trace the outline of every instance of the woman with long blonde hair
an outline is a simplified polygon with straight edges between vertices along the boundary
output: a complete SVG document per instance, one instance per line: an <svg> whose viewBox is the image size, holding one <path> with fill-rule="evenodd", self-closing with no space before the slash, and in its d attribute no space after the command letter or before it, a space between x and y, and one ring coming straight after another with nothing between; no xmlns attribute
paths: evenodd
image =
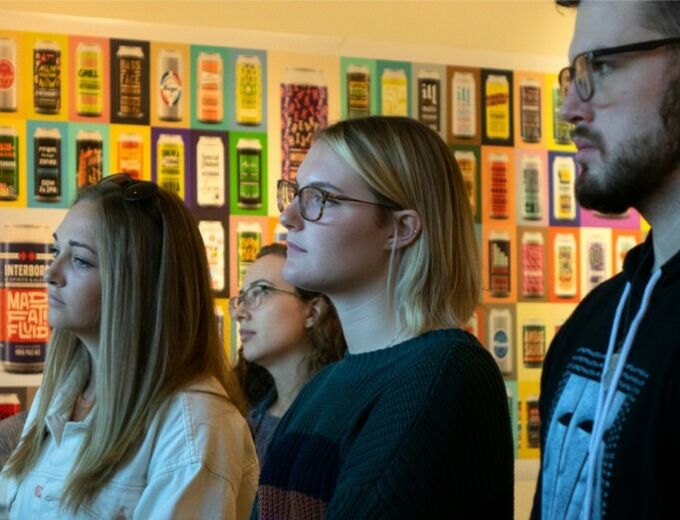
<svg viewBox="0 0 680 520"><path fill-rule="evenodd" d="M337 310L348 347L344 360L326 367L305 386L275 431L262 470L256 503L250 518L341 519L376 518L511 518L513 514L513 447L506 393L501 374L490 354L470 335L460 328L469 318L479 297L479 264L474 227L463 179L450 150L437 134L423 124L408 118L375 117L342 121L322 131L298 171L297 180L279 180L278 199L282 223L287 229L288 254L282 275L292 285L327 294Z"/></svg>
<svg viewBox="0 0 680 520"><path fill-rule="evenodd" d="M101 518L245 518L254 495L259 466L245 419L239 387L230 371L217 329L205 250L196 221L178 197L150 183L118 173L82 190L54 234L54 258L44 277L48 285L48 321L53 328L42 385L32 405L21 440L3 472L10 518L96 517Z"/></svg>

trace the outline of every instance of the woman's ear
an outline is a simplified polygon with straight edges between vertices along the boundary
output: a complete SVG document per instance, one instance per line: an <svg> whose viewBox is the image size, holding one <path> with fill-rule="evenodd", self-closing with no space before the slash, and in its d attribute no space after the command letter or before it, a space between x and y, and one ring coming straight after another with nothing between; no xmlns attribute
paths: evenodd
<svg viewBox="0 0 680 520"><path fill-rule="evenodd" d="M388 250L405 248L414 242L418 237L422 229L422 225L420 215L414 210L410 209L393 211L393 216L392 231L389 236L386 246Z"/></svg>
<svg viewBox="0 0 680 520"><path fill-rule="evenodd" d="M325 313L328 307L326 300L322 297L319 296L311 300L309 307L308 313L305 319L305 328L309 329L313 328L318 321L320 317Z"/></svg>

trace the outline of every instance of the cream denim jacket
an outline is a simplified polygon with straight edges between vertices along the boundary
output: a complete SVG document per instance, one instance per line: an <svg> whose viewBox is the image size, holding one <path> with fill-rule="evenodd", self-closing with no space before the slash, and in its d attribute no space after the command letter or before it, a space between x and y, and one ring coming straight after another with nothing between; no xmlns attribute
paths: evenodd
<svg viewBox="0 0 680 520"><path fill-rule="evenodd" d="M46 435L38 462L22 482L2 476L0 487L6 489L5 506L10 519L30 519L95 518L120 520L127 519L247 519L257 488L259 470L258 461L249 428L216 379L212 378L195 383L168 400L155 416L139 448L131 460L116 473L90 504L81 508L76 516L60 508L60 496L65 479L73 464L86 431L96 410L96 405L83 422L69 422L76 394L82 387L82 375L73 370L53 400L46 418ZM34 420L40 397L39 391L31 408L24 432Z"/></svg>

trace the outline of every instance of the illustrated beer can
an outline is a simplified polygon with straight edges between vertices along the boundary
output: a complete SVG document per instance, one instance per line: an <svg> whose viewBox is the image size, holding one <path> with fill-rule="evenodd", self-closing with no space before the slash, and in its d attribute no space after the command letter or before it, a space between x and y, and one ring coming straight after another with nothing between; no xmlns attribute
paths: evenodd
<svg viewBox="0 0 680 520"><path fill-rule="evenodd" d="M347 68L346 74L347 94L347 115L348 119L355 118L370 116L370 71L368 66L357 64L350 64Z"/></svg>
<svg viewBox="0 0 680 520"><path fill-rule="evenodd" d="M239 55L236 61L236 123L243 125L259 125L262 121L262 67L259 56L254 55Z"/></svg>
<svg viewBox="0 0 680 520"><path fill-rule="evenodd" d="M489 235L488 243L489 251L489 286L490 294L495 297L504 297L509 296L511 289L511 246L509 234L505 231L492 231Z"/></svg>
<svg viewBox="0 0 680 520"><path fill-rule="evenodd" d="M165 189L174 193L183 199L185 191L184 168L184 142L180 134L161 134L157 142L157 181L158 185Z"/></svg>
<svg viewBox="0 0 680 520"><path fill-rule="evenodd" d="M454 150L454 156L457 162L463 178L471 208L473 216L476 216L477 212L476 201L477 197L476 176L476 167L477 161L474 152L465 150Z"/></svg>
<svg viewBox="0 0 680 520"><path fill-rule="evenodd" d="M502 373L507 375L512 372L512 317L509 309L501 309L495 308L490 310L488 320L490 347L491 352Z"/></svg>
<svg viewBox="0 0 680 520"><path fill-rule="evenodd" d="M509 160L507 154L503 153L491 153L489 156L489 161L491 185L490 195L491 196L489 217L495 219L506 219L509 217L508 168Z"/></svg>
<svg viewBox="0 0 680 520"><path fill-rule="evenodd" d="M553 137L555 142L559 144L567 145L571 143L571 138L570 134L572 125L563 119L561 115L561 110L564 100L564 96L559 84L555 84L553 88L552 104L553 112Z"/></svg>
<svg viewBox="0 0 680 520"><path fill-rule="evenodd" d="M523 346L523 362L525 367L532 368L541 367L544 359L546 346L546 331L544 323L539 320L530 320L522 326Z"/></svg>
<svg viewBox="0 0 680 520"><path fill-rule="evenodd" d="M453 73L452 84L452 98L453 102L452 113L452 131L454 136L460 138L473 138L476 134L477 130L476 109L476 84L474 76L471 72L465 72L457 71Z"/></svg>
<svg viewBox="0 0 680 520"><path fill-rule="evenodd" d="M35 189L34 194L36 200L44 202L58 202L61 197L62 173L61 135L59 130L55 128L37 128L34 134L34 185Z"/></svg>
<svg viewBox="0 0 680 520"><path fill-rule="evenodd" d="M238 278L237 283L239 287L242 287L245 274L249 266L256 260L256 256L261 246L262 234L262 230L260 224L255 222L240 222L237 226L237 262Z"/></svg>
<svg viewBox="0 0 680 520"><path fill-rule="evenodd" d="M48 114L55 114L59 113L61 106L61 53L59 45L55 41L39 40L34 44L33 57L33 82L34 108L36 112Z"/></svg>
<svg viewBox="0 0 680 520"><path fill-rule="evenodd" d="M420 70L418 74L418 120L438 133L441 129L441 78L439 72L435 70Z"/></svg>
<svg viewBox="0 0 680 520"><path fill-rule="evenodd" d="M557 297L568 298L574 297L577 291L576 268L576 241L574 235L570 233L557 233L555 237L554 245L555 255L554 269L555 293Z"/></svg>
<svg viewBox="0 0 680 520"><path fill-rule="evenodd" d="M117 172L124 173L135 179L141 179L143 176L143 159L144 155L142 138L138 133L128 132L122 132L118 138L118 159Z"/></svg>
<svg viewBox="0 0 680 520"><path fill-rule="evenodd" d="M381 81L381 114L385 116L408 116L407 81L406 73L403 69L389 68L383 70Z"/></svg>
<svg viewBox="0 0 680 520"><path fill-rule="evenodd" d="M262 203L262 147L260 141L256 139L239 139L237 142L237 182L238 204L239 208L255 209L261 207Z"/></svg>
<svg viewBox="0 0 680 520"><path fill-rule="evenodd" d="M18 373L40 372L44 366L49 330L47 319L48 302L46 285L44 275L51 259L50 249L51 243L49 228L45 226L25 225L5 225L1 229L3 239L0 243L0 346L2 352L2 363L5 370Z"/></svg>
<svg viewBox="0 0 680 520"><path fill-rule="evenodd" d="M118 102L117 115L124 118L139 119L144 118L143 103L143 75L145 56L143 50L140 46L131 46L123 45L118 48L116 55L118 78Z"/></svg>
<svg viewBox="0 0 680 520"><path fill-rule="evenodd" d="M19 139L17 130L14 127L0 126L0 200L10 201L17 200L19 193Z"/></svg>
<svg viewBox="0 0 680 520"><path fill-rule="evenodd" d="M487 137L491 139L502 140L510 139L510 92L508 78L504 75L491 74L487 77L485 85L486 123L486 129Z"/></svg>
<svg viewBox="0 0 680 520"><path fill-rule="evenodd" d="M524 220L540 220L542 216L541 183L542 176L541 174L542 164L540 156L528 154L523 156L522 165L521 215Z"/></svg>
<svg viewBox="0 0 680 520"><path fill-rule="evenodd" d="M76 136L76 154L77 176L77 187L80 188L96 184L101 180L103 173L103 143L101 135L98 131L94 131L80 130Z"/></svg>
<svg viewBox="0 0 680 520"><path fill-rule="evenodd" d="M623 268L623 264L625 257L629 250L637 245L637 241L635 237L631 235L620 235L616 238L615 245L615 251L616 273L621 272Z"/></svg>
<svg viewBox="0 0 680 520"><path fill-rule="evenodd" d="M0 396L0 420L13 416L21 411L21 404L18 397L17 393L9 393L11 394L2 393Z"/></svg>
<svg viewBox="0 0 680 520"><path fill-rule="evenodd" d="M587 241L586 247L587 249L586 274L586 281L587 285L586 290L589 291L593 289L607 278L607 268L606 261L608 256L604 239L606 237L594 236Z"/></svg>
<svg viewBox="0 0 680 520"><path fill-rule="evenodd" d="M522 140L527 143L538 143L541 139L541 90L540 83L536 80L532 78L524 78L520 83L519 91L520 103L520 131Z"/></svg>
<svg viewBox="0 0 680 520"><path fill-rule="evenodd" d="M542 233L536 232L524 231L521 240L522 256L522 281L521 285L522 297L539 298L543 297L545 292L544 281L544 268L545 264L544 251L544 241Z"/></svg>
<svg viewBox="0 0 680 520"><path fill-rule="evenodd" d="M183 90L182 82L184 77L183 62L181 54L177 51L172 49L161 49L158 54L157 67L158 80L157 91L157 96L158 118L164 121L180 121L183 115L181 101Z"/></svg>
<svg viewBox="0 0 680 520"><path fill-rule="evenodd" d="M223 206L225 202L225 154L224 145L220 137L214 136L200 136L197 143L196 158L196 163L197 201L200 206Z"/></svg>
<svg viewBox="0 0 680 520"><path fill-rule="evenodd" d="M223 291L225 287L225 232L222 222L218 221L213 221L201 220L199 223L199 230L203 239L206 251L211 279L211 285L213 290L217 292Z"/></svg>
<svg viewBox="0 0 680 520"><path fill-rule="evenodd" d="M575 179L575 165L573 159L568 156L555 156L553 163L553 215L556 220L572 220L576 218Z"/></svg>
<svg viewBox="0 0 680 520"><path fill-rule="evenodd" d="M10 38L0 37L0 112L16 112L18 104L17 98L18 88L18 81L17 52L15 39Z"/></svg>
<svg viewBox="0 0 680 520"><path fill-rule="evenodd" d="M533 395L527 397L527 448L540 448L540 425L539 398L540 397Z"/></svg>
<svg viewBox="0 0 680 520"><path fill-rule="evenodd" d="M200 52L198 56L197 65L197 105L198 121L205 123L217 124L222 122L223 118L223 59L220 53L206 52Z"/></svg>
<svg viewBox="0 0 680 520"><path fill-rule="evenodd" d="M328 91L322 71L314 69L300 68L287 68L284 72L281 88L281 113L282 179L294 181L297 175L297 171L313 142L314 136L317 131L328 126Z"/></svg>
<svg viewBox="0 0 680 520"><path fill-rule="evenodd" d="M76 111L79 115L92 117L101 115L103 110L103 57L101 45L97 43L87 43L83 42L78 44L76 48L76 76L75 80L76 88Z"/></svg>

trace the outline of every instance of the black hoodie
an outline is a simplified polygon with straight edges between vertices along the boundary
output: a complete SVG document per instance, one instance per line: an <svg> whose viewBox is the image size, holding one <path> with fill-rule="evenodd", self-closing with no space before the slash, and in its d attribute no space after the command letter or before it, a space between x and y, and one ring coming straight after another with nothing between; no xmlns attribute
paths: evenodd
<svg viewBox="0 0 680 520"><path fill-rule="evenodd" d="M600 285L585 298L556 335L546 357L542 375L540 403L542 459L532 518L581 518L586 486L587 456L604 363L616 311L627 283L631 283L630 294L622 309L620 324L615 345L618 352L641 305L645 288L651 284L649 306L640 321L613 398L611 410L604 420L604 435L596 470L591 518L680 518L680 340L680 251L663 265L658 282L651 281L653 264L652 232L645 242L631 250L625 259L623 272ZM616 365L617 357L614 353L610 367Z"/></svg>

